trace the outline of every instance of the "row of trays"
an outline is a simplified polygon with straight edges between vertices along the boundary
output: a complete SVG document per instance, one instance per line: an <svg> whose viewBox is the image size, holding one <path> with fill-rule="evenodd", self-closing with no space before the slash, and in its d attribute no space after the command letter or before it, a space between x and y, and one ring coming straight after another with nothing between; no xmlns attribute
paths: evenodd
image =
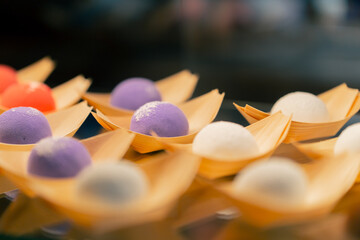
<svg viewBox="0 0 360 240"><path fill-rule="evenodd" d="M216 89L198 97L189 100L196 86L199 77L185 70L156 82L164 100L177 105L185 114L189 122L189 135L167 138L140 134L129 130L132 111L116 108L110 105L110 93L86 93L92 81L80 75L52 89L58 106L56 111L45 114L50 124L54 137L65 136L73 136L88 116L92 115L102 127L108 131L81 141L89 151L93 162L100 162L106 159L126 159L135 162L146 174L150 183L150 190L146 196L130 206L109 209L100 205L96 208L90 209L73 195L76 178L64 179L51 179L27 175L26 168L29 154L34 145L17 145L0 143L0 189L2 193L19 188L23 193L14 201L1 220L0 227L3 231L15 234L23 234L44 225L70 219L78 226L84 227L89 231L103 232L135 225L162 220L170 221L175 228L185 225L228 207L235 206L242 214L242 218L251 223L261 227L266 227L306 221L328 214L356 181L360 168L359 156L355 154L334 155L332 151L337 138L308 142L308 140L325 138L335 135L360 108L359 91L342 84L319 95L327 107L331 117L330 122L318 123L307 123L292 121L290 116L286 116L279 112L271 115L248 105L243 107L234 103L234 107L243 115L250 125L246 127L255 138L260 150L256 156L229 161L201 157L192 153L192 141L199 131L214 120L221 106L224 96ZM292 158L305 172L309 180L309 184L303 204L290 208L275 208L266 204L256 204L236 194L232 187L233 176L252 162L268 158L274 154ZM45 58L18 72L31 76L32 81L44 81L54 68L54 64L51 59ZM211 192L205 197L198 196L205 188ZM212 200L222 198L217 204L209 204ZM39 215L39 207L43 213Z"/></svg>

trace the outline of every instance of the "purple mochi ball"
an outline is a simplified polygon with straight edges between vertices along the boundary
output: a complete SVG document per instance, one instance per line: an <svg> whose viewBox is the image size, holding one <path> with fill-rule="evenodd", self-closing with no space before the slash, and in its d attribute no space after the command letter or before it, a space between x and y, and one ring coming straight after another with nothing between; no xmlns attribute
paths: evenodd
<svg viewBox="0 0 360 240"><path fill-rule="evenodd" d="M135 110L137 109L146 103L153 101L161 101L161 97L160 93L156 87L156 85L151 80L144 78L140 78L130 78L118 84L112 92L111 95L111 105L121 108L131 110Z"/></svg>
<svg viewBox="0 0 360 240"><path fill-rule="evenodd" d="M61 178L74 177L84 168L91 164L91 157L88 151L81 142L75 139L67 137L63 137L59 138L46 138L40 141L32 150L28 161L28 173L44 177L57 178Z"/></svg>
<svg viewBox="0 0 360 240"><path fill-rule="evenodd" d="M44 138L52 136L51 128L47 119L41 112L34 108L28 107L16 107L6 111L0 115L0 142L4 143L13 144L33 144L39 141Z"/></svg>
<svg viewBox="0 0 360 240"><path fill-rule="evenodd" d="M177 107L171 103L165 102L154 101L146 104L139 108L133 115L131 121L130 130L143 134L147 135L151 135L151 131L155 133L161 137L171 137L182 136L188 134L189 126L188 121L184 113Z"/></svg>

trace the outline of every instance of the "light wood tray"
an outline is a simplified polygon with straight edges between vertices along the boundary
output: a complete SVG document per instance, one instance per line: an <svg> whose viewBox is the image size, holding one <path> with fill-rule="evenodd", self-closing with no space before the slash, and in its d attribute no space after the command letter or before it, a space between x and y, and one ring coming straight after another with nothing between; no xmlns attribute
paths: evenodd
<svg viewBox="0 0 360 240"><path fill-rule="evenodd" d="M280 226L296 224L317 219L331 212L335 205L346 193L353 185L360 169L360 155L340 155L329 158L323 158L308 162L298 163L304 170L308 176L309 184L308 190L306 194L304 202L298 206L286 209L282 206L270 205L265 202L257 204L248 199L246 195L236 195L232 188L232 181L228 180L213 182L208 182L215 189L221 193L239 209L242 215L243 219L256 226L267 228L276 226Z"/></svg>
<svg viewBox="0 0 360 240"><path fill-rule="evenodd" d="M13 204L20 206L11 208L5 215L7 219L2 219L2 231L16 231L13 226L18 224L32 214L37 214L39 203L44 211L49 207L49 214L53 210L65 216L81 226L97 232L104 232L123 227L139 224L150 221L155 221L165 217L181 194L190 186L196 174L199 164L199 157L183 152L178 152L171 154L159 154L136 163L146 174L150 183L150 188L148 194L138 201L124 207L120 206L113 208L100 204L95 208L90 208L83 200L76 197L75 190L75 184L76 178L60 179L54 179L37 177L26 174L26 169L29 152L8 151L0 153L0 168L3 175L9 179L27 195L26 203L22 202ZM89 151L95 163L119 159L124 155L135 136L124 129L119 129L81 141ZM41 224L47 223L59 218L52 213L48 216L40 217L38 223L36 217L26 222L26 230L33 230ZM19 215L26 215L24 219L19 219ZM16 233L24 231L19 228ZM37 204L30 204L33 200ZM18 201L24 201L23 197ZM24 209L25 204L28 208Z"/></svg>
<svg viewBox="0 0 360 240"><path fill-rule="evenodd" d="M47 56L28 66L21 69L17 71L17 77L19 82L44 82L53 71L55 68L55 63L51 58Z"/></svg>
<svg viewBox="0 0 360 240"><path fill-rule="evenodd" d="M90 86L91 84L91 80L85 78L81 75L79 75L68 81L52 89L52 93L55 101L56 109L55 111L47 112L43 113L45 114L49 114L69 107L76 103L80 100L82 96L87 90ZM0 114L7 110L8 110L8 108L0 105ZM0 99L1 101L1 97L0 95Z"/></svg>
<svg viewBox="0 0 360 240"><path fill-rule="evenodd" d="M330 114L331 121L322 123L308 123L292 121L290 129L287 138L283 141L287 143L332 136L336 134L347 121L359 111L360 107L360 97L358 89L349 88L345 83L338 86L317 96L324 101ZM270 115L269 114L247 105L244 108L234 103L235 106L250 124L258 121Z"/></svg>
<svg viewBox="0 0 360 240"><path fill-rule="evenodd" d="M160 137L144 135L134 132L135 136L132 146L135 150L141 153L146 153L164 149L163 142L170 143L183 143L181 144L191 143L198 131L211 122L216 116L220 108L224 95L219 93L217 89L179 105L178 107L183 111L187 118L189 123L189 134L184 136L176 137ZM96 113L92 113L96 120L107 130L112 130L120 128L125 129L132 133L129 129L132 115L124 116L111 116L103 114L101 111L97 110Z"/></svg>
<svg viewBox="0 0 360 240"><path fill-rule="evenodd" d="M290 127L291 117L286 116L279 112L275 114L246 127L254 137L259 147L259 152L257 155L250 158L239 159L232 161L219 160L202 157L202 159L199 170L199 175L209 179L213 179L233 175L237 173L248 164L257 160L269 157L283 141L286 137ZM172 151L180 149L192 152L192 144L171 144L164 142L165 149Z"/></svg>
<svg viewBox="0 0 360 240"><path fill-rule="evenodd" d="M177 105L184 102L191 97L196 86L198 81L198 76L193 74L187 70L184 70L180 72L163 79L155 82L155 84L161 95L163 101L169 102ZM86 93L83 97L83 99L87 100L95 109L100 111L106 115L117 116L132 115L134 111L129 110L115 107L110 104L111 93Z"/></svg>

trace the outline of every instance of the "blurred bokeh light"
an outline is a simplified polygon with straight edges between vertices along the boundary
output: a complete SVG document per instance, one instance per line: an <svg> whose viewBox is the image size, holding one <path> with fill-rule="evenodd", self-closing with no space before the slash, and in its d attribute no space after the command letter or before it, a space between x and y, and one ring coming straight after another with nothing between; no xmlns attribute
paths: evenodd
<svg viewBox="0 0 360 240"><path fill-rule="evenodd" d="M57 62L57 68L48 81L50 87L69 79L77 74L82 73L94 80L91 91L109 91L119 82L128 77L141 76L156 80L185 68L200 74L200 82L195 94L198 95L216 87L226 92L226 97L232 99L272 102L286 92L300 90L318 93L345 81L352 87L360 87L360 69L357 65L360 61L360 1L356 0L165 0L158 1L140 0L68 0L46 1L2 0L0 4L0 19L2 23L0 42L0 62L20 68L46 55L53 57Z"/></svg>

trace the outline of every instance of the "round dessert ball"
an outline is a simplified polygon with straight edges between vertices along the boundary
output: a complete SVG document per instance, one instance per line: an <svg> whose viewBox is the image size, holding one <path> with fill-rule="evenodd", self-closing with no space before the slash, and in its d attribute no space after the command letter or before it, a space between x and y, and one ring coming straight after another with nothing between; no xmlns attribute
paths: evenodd
<svg viewBox="0 0 360 240"><path fill-rule="evenodd" d="M145 104L149 102L156 101L161 101L161 95L153 81L145 78L141 78L137 77L138 78L130 78L119 83L114 89L111 94L111 104L113 106L130 110L135 110Z"/></svg>
<svg viewBox="0 0 360 240"><path fill-rule="evenodd" d="M219 121L210 124L203 128L196 136L193 142L193 152L198 155L208 158L213 159L228 161L236 160L244 158L249 158L259 153L259 149L257 143L255 139L252 135L247 129L240 125L235 123L223 121Z"/></svg>
<svg viewBox="0 0 360 240"><path fill-rule="evenodd" d="M356 123L348 127L340 134L338 139L337 140L334 148L334 152L335 154L339 154L345 152L356 153L360 153L360 123Z"/></svg>
<svg viewBox="0 0 360 240"><path fill-rule="evenodd" d="M161 137L173 137L182 136L188 134L189 126L188 121L184 113L177 107L171 103L165 102L154 101L146 104L139 108L133 115L131 121L130 130L143 134L147 135L151 135L151 131L155 133Z"/></svg>
<svg viewBox="0 0 360 240"><path fill-rule="evenodd" d="M17 83L17 75L15 69L9 66L0 64L0 94L1 94L10 86Z"/></svg>
<svg viewBox="0 0 360 240"><path fill-rule="evenodd" d="M148 183L147 178L141 169L133 163L126 161L122 161L120 162L111 162L95 164L81 172L77 179L76 192L78 196L90 202L94 202L110 204L124 204L139 199L147 193L148 189Z"/></svg>
<svg viewBox="0 0 360 240"><path fill-rule="evenodd" d="M0 115L0 142L4 143L13 144L34 144L42 139L47 137L52 136L51 128L47 119L41 112L36 109L29 107L17 107L6 111Z"/></svg>
<svg viewBox="0 0 360 240"><path fill-rule="evenodd" d="M88 151L83 144L74 138L64 137L58 138L46 138L40 141L32 150L28 161L28 173L42 177L57 178L66 178L75 176L83 169L91 164L91 157Z"/></svg>
<svg viewBox="0 0 360 240"><path fill-rule="evenodd" d="M15 84L7 88L4 92L2 96L2 105L9 108L17 107L21 106L32 107L37 109L40 111L45 112L54 111L56 107L55 106L55 101L52 95L51 89L46 85L42 83L33 82L29 83L21 83Z"/></svg>
<svg viewBox="0 0 360 240"><path fill-rule="evenodd" d="M271 111L271 114L281 111L284 114L290 116L291 114L293 115L292 120L300 122L315 123L324 122L329 121L330 118L329 113L325 104L321 99L314 95L310 93L304 92L294 92L285 95L278 100L274 105Z"/></svg>
<svg viewBox="0 0 360 240"><path fill-rule="evenodd" d="M261 161L255 162L249 165L237 175L233 183L233 189L235 193L244 197L250 201L262 205L284 208L297 206L303 202L307 190L308 184L307 177L303 169L291 160L291 159L279 157L273 157L267 161Z"/></svg>

